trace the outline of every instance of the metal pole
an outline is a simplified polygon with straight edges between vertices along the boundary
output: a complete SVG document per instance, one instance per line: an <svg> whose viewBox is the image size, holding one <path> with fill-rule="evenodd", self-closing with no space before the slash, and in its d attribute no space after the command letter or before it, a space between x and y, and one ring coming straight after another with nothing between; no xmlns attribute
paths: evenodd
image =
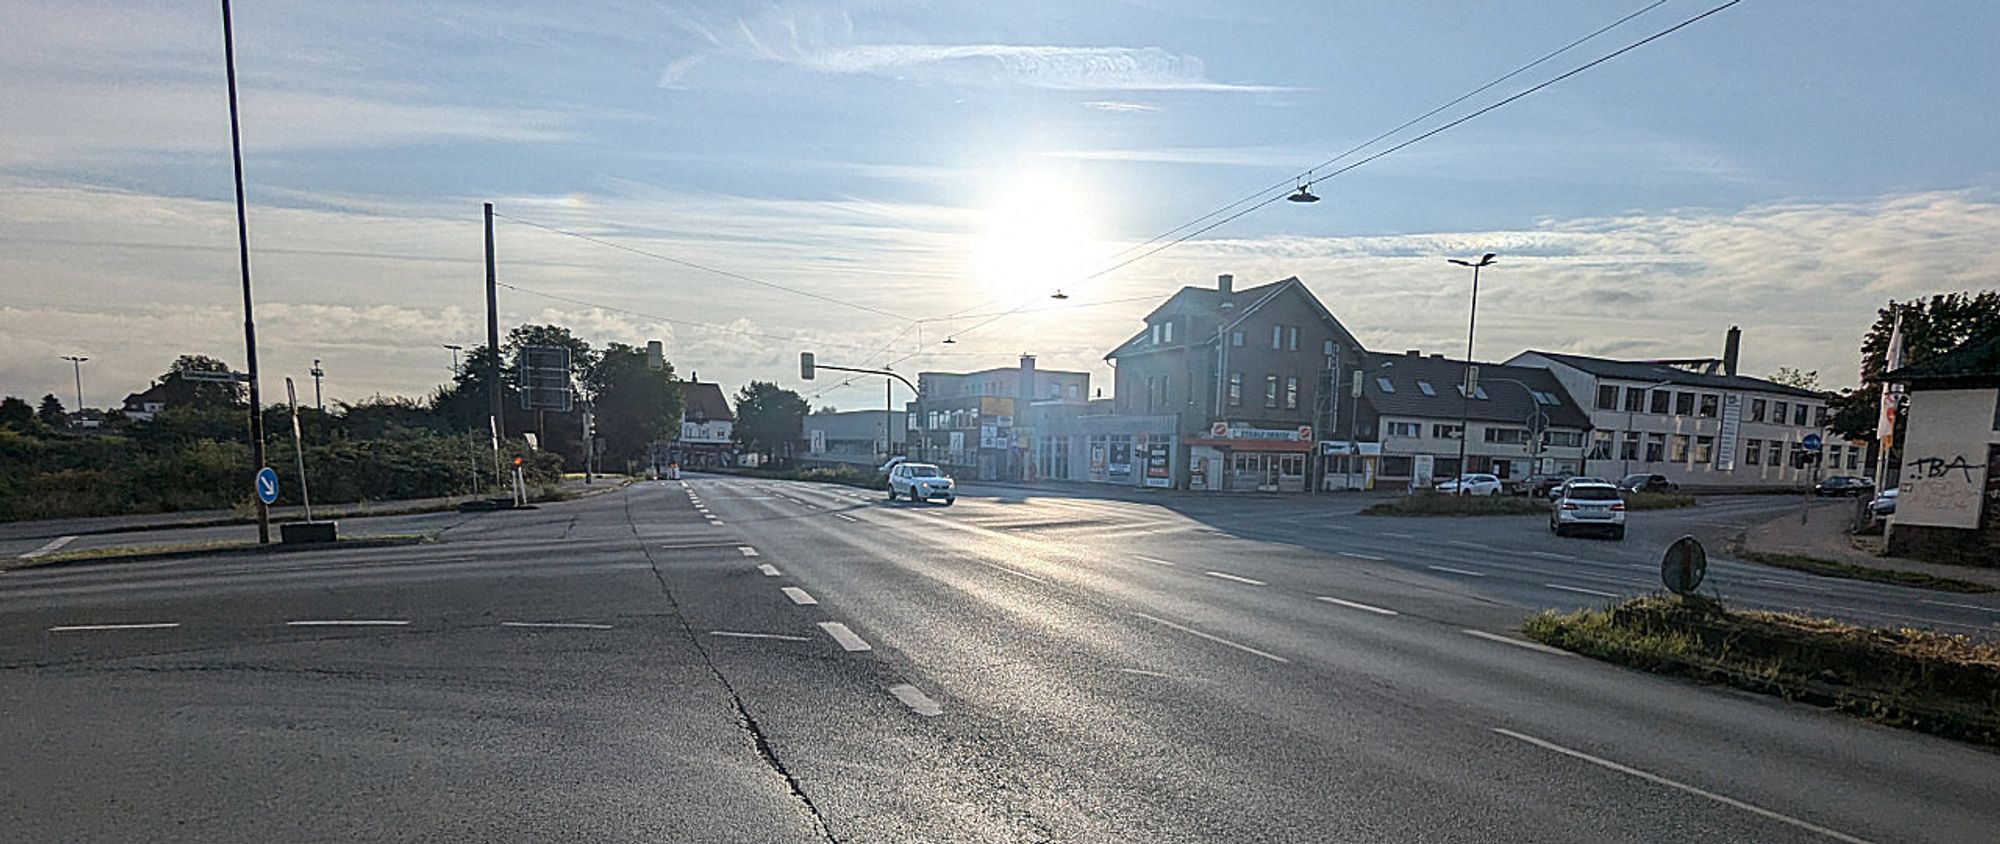
<svg viewBox="0 0 2000 844"><path fill-rule="evenodd" d="M240 125L230 1L221 0L226 70L232 141L232 150L239 249L239 262L244 306L250 433L254 464L260 471L266 464L266 453L258 374L258 364L252 302L251 277L247 239L247 219L240 136ZM270 543L269 507L259 497L256 506L259 544Z"/></svg>
<svg viewBox="0 0 2000 844"><path fill-rule="evenodd" d="M495 439L504 438L504 423L502 417L502 386L497 307L497 281L493 227L493 204L484 202L484 222L488 348L492 361L490 375L490 399L489 404L492 428Z"/></svg>
<svg viewBox="0 0 2000 844"><path fill-rule="evenodd" d="M88 360L88 357L69 355L61 358L73 363L76 389L76 403L75 410L79 412L83 411L83 398L81 390L80 363Z"/></svg>
<svg viewBox="0 0 2000 844"><path fill-rule="evenodd" d="M885 377L885 406L884 429L884 461L886 462L893 454L893 380Z"/></svg>
<svg viewBox="0 0 2000 844"><path fill-rule="evenodd" d="M320 364L320 359L315 359L310 374L314 377L315 387L315 405L317 412L324 414L323 396L321 390L321 381L324 374Z"/></svg>
<svg viewBox="0 0 2000 844"><path fill-rule="evenodd" d="M1465 377L1462 381L1461 422L1457 481L1454 494L1462 495L1466 493L1464 477L1467 473L1466 459L1469 434L1469 403L1474 386L1471 380L1474 330L1476 325L1476 314L1480 264L1473 264L1474 269L1471 302L1471 310L1468 323L1468 336Z"/></svg>

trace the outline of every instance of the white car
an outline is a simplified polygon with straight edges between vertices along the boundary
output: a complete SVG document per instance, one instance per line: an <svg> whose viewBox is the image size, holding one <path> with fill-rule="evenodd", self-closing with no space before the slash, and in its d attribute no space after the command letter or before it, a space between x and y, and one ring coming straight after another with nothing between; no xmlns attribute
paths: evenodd
<svg viewBox="0 0 2000 844"><path fill-rule="evenodd" d="M1617 487L1607 483L1572 483L1567 485L1551 511L1549 529L1558 536L1584 530L1593 530L1605 533L1613 540L1624 539L1626 507Z"/></svg>
<svg viewBox="0 0 2000 844"><path fill-rule="evenodd" d="M902 462L891 467L888 476L888 497L892 502L899 497L906 497L912 501L926 501L941 499L947 507L955 502L955 482L934 464Z"/></svg>
<svg viewBox="0 0 2000 844"><path fill-rule="evenodd" d="M1473 496L1489 496L1499 494L1502 488L1502 483L1496 475L1475 473L1463 475L1456 479L1439 484L1435 489L1439 492L1449 494L1458 494L1462 485L1466 494Z"/></svg>

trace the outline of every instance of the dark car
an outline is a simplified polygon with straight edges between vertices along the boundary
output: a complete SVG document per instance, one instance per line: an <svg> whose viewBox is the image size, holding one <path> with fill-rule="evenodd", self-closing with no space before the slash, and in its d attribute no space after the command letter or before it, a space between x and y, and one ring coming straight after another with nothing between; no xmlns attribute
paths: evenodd
<svg viewBox="0 0 2000 844"><path fill-rule="evenodd" d="M1870 478L1855 476L1833 476L1819 482L1814 488L1815 495L1826 497L1858 497L1871 494L1874 489L1874 482Z"/></svg>
<svg viewBox="0 0 2000 844"><path fill-rule="evenodd" d="M1678 490L1678 485L1670 481L1662 475L1658 474L1635 473L1625 476L1617 485L1619 489L1629 492L1648 493L1670 493Z"/></svg>
<svg viewBox="0 0 2000 844"><path fill-rule="evenodd" d="M1513 494L1544 498L1549 497L1555 488L1573 477L1573 473L1565 472L1532 474L1517 481L1510 481L1509 484Z"/></svg>

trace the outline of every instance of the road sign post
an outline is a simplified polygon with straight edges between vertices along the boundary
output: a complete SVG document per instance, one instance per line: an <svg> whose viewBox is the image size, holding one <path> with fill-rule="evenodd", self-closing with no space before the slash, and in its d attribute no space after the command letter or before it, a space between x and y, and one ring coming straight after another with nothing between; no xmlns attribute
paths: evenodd
<svg viewBox="0 0 2000 844"><path fill-rule="evenodd" d="M1691 536L1683 536L1669 547L1662 560L1662 579L1667 588L1679 595L1685 596L1694 592L1705 578L1706 564L1706 553L1698 540Z"/></svg>
<svg viewBox="0 0 2000 844"><path fill-rule="evenodd" d="M255 477L254 486L258 500L267 506L274 503L278 496L278 477L274 469L267 466L261 468Z"/></svg>
<svg viewBox="0 0 2000 844"><path fill-rule="evenodd" d="M285 381L290 410L292 431L294 437L297 466L301 487L301 496L306 520L309 524L314 521L311 508L309 490L303 457L302 437L295 386L292 377L286 376Z"/></svg>

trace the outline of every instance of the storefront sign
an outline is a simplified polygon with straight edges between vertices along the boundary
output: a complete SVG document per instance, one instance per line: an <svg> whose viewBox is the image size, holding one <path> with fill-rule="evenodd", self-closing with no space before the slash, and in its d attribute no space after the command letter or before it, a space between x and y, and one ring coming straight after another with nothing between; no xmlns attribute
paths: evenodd
<svg viewBox="0 0 2000 844"><path fill-rule="evenodd" d="M1295 429L1267 429L1231 425L1225 421L1212 422L1210 433L1212 439L1222 439L1280 441L1309 442L1313 440L1313 430L1311 426L1301 426Z"/></svg>
<svg viewBox="0 0 2000 844"><path fill-rule="evenodd" d="M1108 470L1110 475L1115 478L1131 476L1132 470L1132 447L1128 442L1111 442L1108 464Z"/></svg>
<svg viewBox="0 0 2000 844"><path fill-rule="evenodd" d="M1171 487L1172 483L1171 475L1170 446L1165 442L1152 442L1145 445L1146 464L1144 485L1148 487L1164 488Z"/></svg>
<svg viewBox="0 0 2000 844"><path fill-rule="evenodd" d="M1319 444L1323 456L1343 456L1352 453L1357 453L1364 456L1379 456L1382 452L1382 447L1380 443L1355 443L1328 441L1323 441Z"/></svg>
<svg viewBox="0 0 2000 844"><path fill-rule="evenodd" d="M1728 393L1723 396L1714 466L1717 471L1734 471L1739 445L1739 441L1743 396L1736 393Z"/></svg>

